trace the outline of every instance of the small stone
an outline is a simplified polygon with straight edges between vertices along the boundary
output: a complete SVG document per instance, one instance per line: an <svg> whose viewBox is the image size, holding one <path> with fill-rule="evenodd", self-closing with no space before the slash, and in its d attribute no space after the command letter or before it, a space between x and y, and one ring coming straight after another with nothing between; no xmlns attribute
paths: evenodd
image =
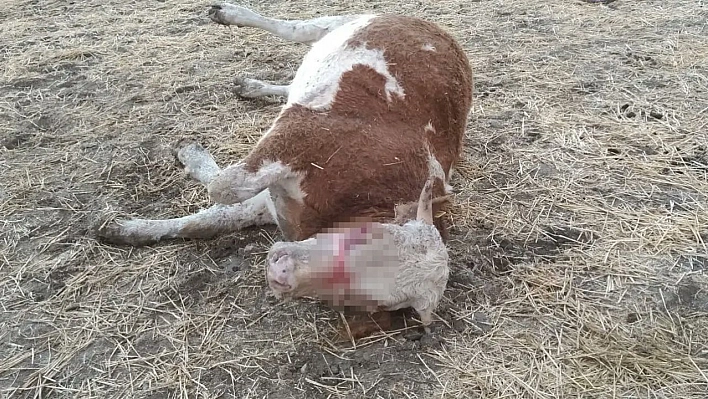
<svg viewBox="0 0 708 399"><path fill-rule="evenodd" d="M225 274L230 275L236 274L242 270L244 264L244 260L238 256L231 256L224 261L223 265Z"/></svg>
<svg viewBox="0 0 708 399"><path fill-rule="evenodd" d="M465 322L461 320L455 320L452 325L454 330L458 332L459 333L461 333L465 331L467 327Z"/></svg>
<svg viewBox="0 0 708 399"><path fill-rule="evenodd" d="M664 115L656 111L650 111L649 116L655 119L662 119Z"/></svg>

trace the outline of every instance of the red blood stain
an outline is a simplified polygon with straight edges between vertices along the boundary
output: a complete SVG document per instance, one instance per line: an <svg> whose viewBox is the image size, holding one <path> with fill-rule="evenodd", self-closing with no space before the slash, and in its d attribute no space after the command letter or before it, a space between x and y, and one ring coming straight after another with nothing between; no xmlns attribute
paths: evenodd
<svg viewBox="0 0 708 399"><path fill-rule="evenodd" d="M326 277L325 281L328 286L341 285L349 286L352 278L352 274L346 270L345 257L342 250L335 259L335 264L333 268L331 273Z"/></svg>

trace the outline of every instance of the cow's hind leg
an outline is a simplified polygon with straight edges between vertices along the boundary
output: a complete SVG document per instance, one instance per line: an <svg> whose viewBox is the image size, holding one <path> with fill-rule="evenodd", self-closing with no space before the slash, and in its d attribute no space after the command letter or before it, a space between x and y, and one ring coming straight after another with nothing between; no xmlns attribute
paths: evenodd
<svg viewBox="0 0 708 399"><path fill-rule="evenodd" d="M241 27L250 27L263 29L283 39L290 41L311 44L317 41L330 32L338 27L359 17L358 15L340 16L328 16L305 20L284 20L265 17L247 8L229 3L222 3L217 5L213 5L209 11L209 16L212 21L220 24Z"/></svg>
<svg viewBox="0 0 708 399"><path fill-rule="evenodd" d="M358 15L340 16L328 16L305 20L285 20L266 17L244 7L228 3L223 3L212 6L208 13L211 20L219 24L241 27L250 27L262 29L288 41L310 44L316 42L330 32L338 27L359 17ZM250 99L268 96L288 97L290 85L277 85L258 80L240 77L236 77L234 91L239 96Z"/></svg>
<svg viewBox="0 0 708 399"><path fill-rule="evenodd" d="M275 219L271 212L270 195L269 189L265 189L253 197L239 203L229 205L217 204L191 215L170 219L135 219L103 223L98 229L97 234L102 240L109 243L136 246L150 245L164 240L178 238L196 239L212 238L219 235L228 234L250 226L257 225L275 224ZM200 144L192 143L181 147L177 153L178 158L184 166L187 174L194 179L207 186L221 170L212 157Z"/></svg>

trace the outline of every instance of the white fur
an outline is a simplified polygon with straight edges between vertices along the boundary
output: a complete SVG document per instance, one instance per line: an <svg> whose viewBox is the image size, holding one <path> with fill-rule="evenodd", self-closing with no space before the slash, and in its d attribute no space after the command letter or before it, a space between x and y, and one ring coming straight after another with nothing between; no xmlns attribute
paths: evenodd
<svg viewBox="0 0 708 399"><path fill-rule="evenodd" d="M357 47L350 47L346 44L359 30L367 26L375 15L365 15L358 18L337 28L312 45L311 50L307 53L290 86L289 96L286 107L294 104L298 104L314 110L327 110L331 105L339 89L339 82L344 73L351 70L354 65L361 64L369 66L386 78L385 90L388 101L392 99L392 93L404 99L405 94L403 89L389 71L382 50L374 49L367 49L363 46Z"/></svg>
<svg viewBox="0 0 708 399"><path fill-rule="evenodd" d="M268 185L280 182L283 178L294 177L295 175L290 166L284 164L280 161L273 161L267 160L263 162L261 167L257 170L255 174L249 174L244 182L255 185L264 182Z"/></svg>
<svg viewBox="0 0 708 399"><path fill-rule="evenodd" d="M436 52L436 49L432 44L428 43L427 43L422 46L422 50L427 51Z"/></svg>
<svg viewBox="0 0 708 399"><path fill-rule="evenodd" d="M268 186L272 187L271 194L276 196L280 195L284 195L301 203L303 203L306 194L301 188L301 183L304 176L300 173L293 172L290 166L286 165L279 161L274 162L270 161L265 163L256 173L257 177L255 179L261 179L268 182ZM274 192L276 189L278 193Z"/></svg>
<svg viewBox="0 0 708 399"><path fill-rule="evenodd" d="M269 213L272 217L273 222L279 227L277 228L282 228L280 221L279 223L278 213L274 201L272 194L268 188L261 193L268 196L268 199L264 202ZM258 197L258 195L255 197L254 198Z"/></svg>
<svg viewBox="0 0 708 399"><path fill-rule="evenodd" d="M444 193L448 194L452 193L452 187L449 183L450 179L453 169L451 168L447 176L445 175L443 167L437 159L433 154L429 152L428 166L429 168L429 175L437 177L443 180L444 184Z"/></svg>
<svg viewBox="0 0 708 399"><path fill-rule="evenodd" d="M411 307L417 311L426 330L432 321L432 314L443 295L449 276L449 254L439 232L423 209L431 205L430 188L436 178L444 178L443 168L434 156L429 152L429 178L421 192L418 204L419 208L417 218L400 225L394 223L378 224L384 229L383 242L375 259L359 258L358 281L349 281L350 288L356 286L373 301L366 309L373 311L377 308L391 311ZM339 240L321 234L316 238L297 242L276 242L268 252L266 278L274 295L279 298L293 298L322 295L326 298L331 295L312 285L314 275L331 270L331 254L340 254ZM399 265L383 284L379 281L387 278L381 274L394 258ZM370 247L352 250L347 256L351 259L354 253L361 251L366 255L375 255ZM374 261L375 268L367 270L368 262ZM317 255L324 250L324 258ZM346 237L347 233L337 233ZM313 255L312 249L317 249Z"/></svg>
<svg viewBox="0 0 708 399"><path fill-rule="evenodd" d="M416 308L424 322L429 321L430 314L437 306L444 292L449 276L449 255L437 229L432 225L427 224L419 220L413 220L401 226L390 224L385 225L394 236L402 263L396 281L396 286L391 296L383 305L388 310L395 310L410 307Z"/></svg>
<svg viewBox="0 0 708 399"><path fill-rule="evenodd" d="M450 183L451 178L453 173L455 173L455 171L453 167L451 167L447 176L445 180L445 193L447 194L452 193L453 189Z"/></svg>
<svg viewBox="0 0 708 399"><path fill-rule="evenodd" d="M216 204L195 214L173 219L135 219L111 223L101 228L100 235L115 242L120 242L132 245L143 245L171 238L187 238L210 237L235 231L254 225L275 224L282 228L281 223L287 210L283 207L287 204L286 198L302 202L305 195L300 188L301 175L293 172L290 167L279 162L266 161L256 173L248 173L241 162L226 169L220 169L210 154L199 144L190 144L180 149L178 156L190 176L205 185Z"/></svg>
<svg viewBox="0 0 708 399"><path fill-rule="evenodd" d="M432 176L436 178L439 178L445 181L446 177L442 166L435 156L429 151L428 158L428 164L429 176Z"/></svg>
<svg viewBox="0 0 708 399"><path fill-rule="evenodd" d="M453 188L450 184L446 182L444 186L445 194L449 194L452 193L453 189Z"/></svg>
<svg viewBox="0 0 708 399"><path fill-rule="evenodd" d="M283 224L287 222L288 205L290 200L294 200L303 205L306 194L301 187L301 183L304 176L300 173L293 172L290 166L286 165L279 161L264 161L260 169L254 174L248 175L244 182L244 186L248 186L258 187L267 182L268 200L266 205L274 220L280 229L285 229L290 227Z"/></svg>

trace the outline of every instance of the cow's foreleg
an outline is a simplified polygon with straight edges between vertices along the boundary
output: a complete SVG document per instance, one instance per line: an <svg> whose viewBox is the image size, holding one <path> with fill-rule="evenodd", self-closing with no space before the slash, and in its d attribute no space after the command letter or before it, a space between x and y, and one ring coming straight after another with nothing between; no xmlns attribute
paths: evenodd
<svg viewBox="0 0 708 399"><path fill-rule="evenodd" d="M258 225L275 224L272 202L269 190L265 189L253 196L239 203L234 203L229 205L217 204L191 215L170 219L136 219L111 221L99 227L97 234L103 241L115 244L123 244L135 246L149 245L164 240L178 238L196 239L212 238L220 235L232 233L249 226ZM192 143L181 148L177 154L178 159L183 163L186 173L194 179L207 186L222 172L210 154L200 144Z"/></svg>
<svg viewBox="0 0 708 399"><path fill-rule="evenodd" d="M109 243L136 246L150 245L164 240L177 238L198 239L213 238L217 236L232 233L249 226L258 225L274 224L274 220L270 213L266 203L269 199L270 194L267 189L256 196L240 204L226 205L216 204L197 213L179 218L169 219L134 219L110 222L98 228L98 236L104 241Z"/></svg>
<svg viewBox="0 0 708 399"><path fill-rule="evenodd" d="M176 153L177 158L182 164L187 175L207 187L212 180L221 172L221 170L209 152L198 143L192 142L185 145L178 144L178 149Z"/></svg>

